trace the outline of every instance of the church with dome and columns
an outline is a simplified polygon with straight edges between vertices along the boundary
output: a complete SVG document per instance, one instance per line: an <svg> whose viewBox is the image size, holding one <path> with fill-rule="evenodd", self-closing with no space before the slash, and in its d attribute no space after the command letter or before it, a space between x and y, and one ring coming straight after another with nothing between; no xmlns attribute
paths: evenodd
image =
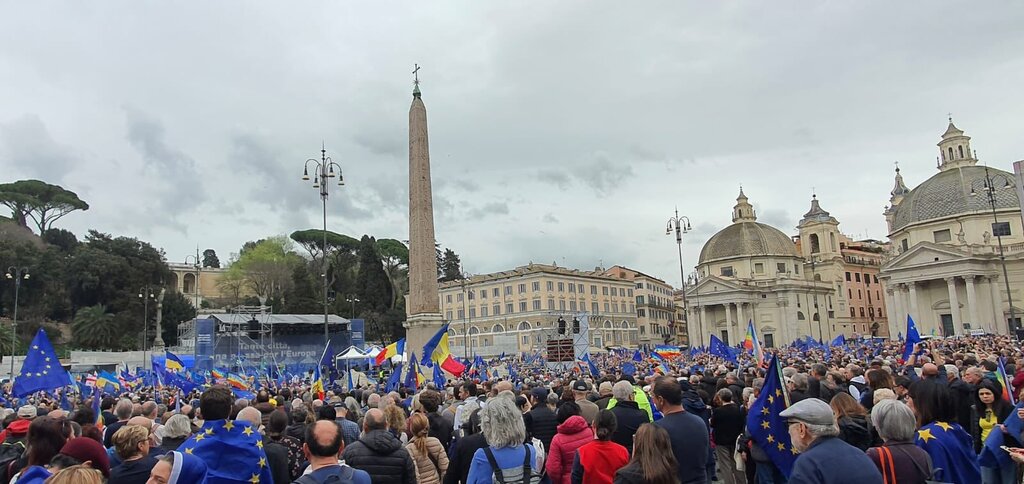
<svg viewBox="0 0 1024 484"><path fill-rule="evenodd" d="M975 332L1006 333L1012 328L1019 328L1022 310L1019 288L1024 281L1024 235L1016 180L1013 174L993 167L980 166L969 137L950 121L938 144L939 154L936 160L938 172L911 190L906 186L898 167L889 205L884 212L889 234L890 248L879 277L886 288L885 295L892 332L905 331L907 316L912 316L921 335L954 336Z"/></svg>
<svg viewBox="0 0 1024 484"><path fill-rule="evenodd" d="M762 344L768 347L783 345L807 336L828 341L841 334L848 336L863 335L888 336L888 319L878 273L885 251L885 244L877 241L855 241L839 232L839 221L822 208L816 196L812 196L810 209L797 224L798 235L790 236L775 227L758 222L754 209L741 187L732 215L732 223L707 240L700 253L695 283L687 284L686 297L689 302L687 324L691 345L707 345L710 333L733 345L743 340L751 321Z"/></svg>

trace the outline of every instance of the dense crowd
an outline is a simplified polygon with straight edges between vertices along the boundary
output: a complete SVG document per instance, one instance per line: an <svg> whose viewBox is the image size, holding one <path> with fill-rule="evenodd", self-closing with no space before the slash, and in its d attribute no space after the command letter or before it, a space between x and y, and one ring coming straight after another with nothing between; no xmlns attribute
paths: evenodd
<svg viewBox="0 0 1024 484"><path fill-rule="evenodd" d="M146 387L102 396L96 415L92 398L71 398L73 410L63 410L55 397L39 395L4 409L0 439L0 483L201 483L205 482L462 484L493 483L765 483L1021 483L1023 411L1013 408L1011 388L1024 388L1024 359L1017 341L1003 335L938 339L916 345L905 362L901 342L854 342L831 348L783 348L770 351L771 365L745 354L730 359L700 351L657 360L616 353L593 357L596 374L581 368L555 370L538 361L518 356L488 363L509 373L475 371L463 379L387 391L372 383L359 388L329 387L322 395L308 383L259 390L252 399L239 398L230 388L217 384L182 396L172 387Z"/></svg>

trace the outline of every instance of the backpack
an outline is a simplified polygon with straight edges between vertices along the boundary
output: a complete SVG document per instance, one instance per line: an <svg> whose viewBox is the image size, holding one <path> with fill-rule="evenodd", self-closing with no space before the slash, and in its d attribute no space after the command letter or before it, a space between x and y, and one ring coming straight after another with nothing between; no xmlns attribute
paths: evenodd
<svg viewBox="0 0 1024 484"><path fill-rule="evenodd" d="M11 478L16 471L12 472L14 465L25 453L26 445L23 439L14 440L9 438L0 445L0 480L7 481Z"/></svg>
<svg viewBox="0 0 1024 484"><path fill-rule="evenodd" d="M470 427L470 420L473 413L481 409L481 406L478 400L474 401L466 402L463 406L460 420L457 424L458 432L458 437L464 437L473 433L467 431Z"/></svg>
<svg viewBox="0 0 1024 484"><path fill-rule="evenodd" d="M540 484L543 475L539 473L534 473L530 460L531 454L529 446L524 445L524 460L522 468L511 469L503 472L497 463L490 446L482 448L492 469L492 482L496 484Z"/></svg>
<svg viewBox="0 0 1024 484"><path fill-rule="evenodd" d="M304 475L294 481L293 484L350 484L354 482L354 472L352 468L346 465L340 465L338 471L328 475L323 481L318 480L312 473Z"/></svg>

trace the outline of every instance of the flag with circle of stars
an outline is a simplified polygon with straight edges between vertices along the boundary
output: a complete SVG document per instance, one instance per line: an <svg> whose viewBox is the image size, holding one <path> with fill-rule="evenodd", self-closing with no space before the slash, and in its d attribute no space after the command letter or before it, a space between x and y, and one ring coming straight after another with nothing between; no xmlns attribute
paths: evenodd
<svg viewBox="0 0 1024 484"><path fill-rule="evenodd" d="M44 390L52 390L74 384L69 374L60 364L57 355L44 330L40 328L28 348L26 357L20 371L16 374L13 389L13 396L22 397Z"/></svg>
<svg viewBox="0 0 1024 484"><path fill-rule="evenodd" d="M178 451L199 457L208 465L208 483L257 483L272 484L273 480L263 445L263 438L259 430L248 422L239 420L214 420L205 422L201 429L179 446Z"/></svg>
<svg viewBox="0 0 1024 484"><path fill-rule="evenodd" d="M786 419L780 416L781 412L789 406L788 393L782 381L782 374L777 356L773 356L769 365L764 385L758 397L750 409L747 416L747 428L755 444L761 447L770 458L773 463L788 479L798 452L792 444L789 434Z"/></svg>

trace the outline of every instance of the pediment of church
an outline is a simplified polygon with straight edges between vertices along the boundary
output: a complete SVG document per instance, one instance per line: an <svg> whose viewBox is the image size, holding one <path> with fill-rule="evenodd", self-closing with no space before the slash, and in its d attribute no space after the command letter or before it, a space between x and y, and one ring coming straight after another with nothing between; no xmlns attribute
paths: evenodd
<svg viewBox="0 0 1024 484"><path fill-rule="evenodd" d="M908 250L888 262L883 269L886 272L911 267L964 260L967 255L952 247L928 242L922 242L912 247Z"/></svg>
<svg viewBox="0 0 1024 484"><path fill-rule="evenodd" d="M739 284L735 281L722 278L712 275L704 278L697 284L696 291L690 289L687 294L688 296L692 293L697 292L702 295L709 295L720 292L728 292L733 291L746 290L747 288Z"/></svg>

